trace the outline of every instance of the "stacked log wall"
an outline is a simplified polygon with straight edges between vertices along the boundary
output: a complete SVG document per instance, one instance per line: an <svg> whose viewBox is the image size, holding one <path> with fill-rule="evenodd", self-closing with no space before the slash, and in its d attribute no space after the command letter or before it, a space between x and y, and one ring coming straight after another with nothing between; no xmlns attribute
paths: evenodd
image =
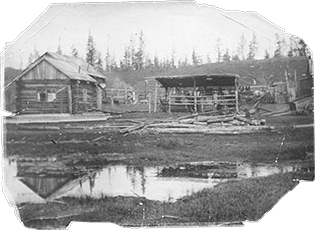
<svg viewBox="0 0 315 230"><path fill-rule="evenodd" d="M93 83L82 81L73 81L71 84L72 93L73 109L73 113L82 113L90 111L96 109L97 105L97 92L95 83ZM87 94L87 99L85 103L84 99L84 90L86 90Z"/></svg>
<svg viewBox="0 0 315 230"><path fill-rule="evenodd" d="M68 94L66 86L70 83L68 80L29 80L25 81L17 81L17 110L22 113L69 113L68 98ZM53 102L42 101L38 101L38 92L47 90L48 89L53 90L58 93L56 93L56 98Z"/></svg>

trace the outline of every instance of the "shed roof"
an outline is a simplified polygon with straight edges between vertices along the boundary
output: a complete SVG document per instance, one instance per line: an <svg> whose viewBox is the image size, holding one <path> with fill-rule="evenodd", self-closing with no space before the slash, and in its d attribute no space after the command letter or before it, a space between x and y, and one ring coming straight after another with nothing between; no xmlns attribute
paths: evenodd
<svg viewBox="0 0 315 230"><path fill-rule="evenodd" d="M106 77L100 74L91 66L84 60L80 58L70 57L72 56L61 55L56 53L50 52L46 52L34 62L25 69L21 74L18 79L22 78L23 76L31 70L38 64L45 60L48 62L64 74L69 78L73 80L78 80L92 82L98 82L93 78L97 78L106 79Z"/></svg>
<svg viewBox="0 0 315 230"><path fill-rule="evenodd" d="M200 75L185 75L163 76L158 76L154 77L157 81L161 83L163 87L193 87L194 85L194 80L196 83L196 87L205 86L219 86L217 87L226 86L235 86L235 79L239 77L238 76L233 74L204 74Z"/></svg>

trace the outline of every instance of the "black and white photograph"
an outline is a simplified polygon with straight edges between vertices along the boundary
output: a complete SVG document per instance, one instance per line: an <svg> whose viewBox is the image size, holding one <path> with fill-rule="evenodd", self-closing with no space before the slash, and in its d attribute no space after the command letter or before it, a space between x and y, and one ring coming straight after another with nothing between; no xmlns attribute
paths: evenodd
<svg viewBox="0 0 315 230"><path fill-rule="evenodd" d="M67 229L75 222L78 227L108 223L127 228L155 228L238 227L261 222L285 199L302 185L314 184L314 68L312 48L302 35L288 33L283 25L277 25L257 8L246 10L234 3L232 8L224 8L215 1L187 1L92 2L48 3L38 11L26 13L33 20L8 40L1 53L1 184L6 215L11 217L21 229ZM289 227L292 220L297 227L299 222L310 223L315 199L307 197L310 188L295 201L287 201L288 208L274 217ZM307 29L312 31L308 6L297 3L297 15L290 6L287 11L284 3L279 9L280 18L293 17ZM23 15L16 13L15 21L23 21ZM21 11L28 12L28 7L22 7Z"/></svg>

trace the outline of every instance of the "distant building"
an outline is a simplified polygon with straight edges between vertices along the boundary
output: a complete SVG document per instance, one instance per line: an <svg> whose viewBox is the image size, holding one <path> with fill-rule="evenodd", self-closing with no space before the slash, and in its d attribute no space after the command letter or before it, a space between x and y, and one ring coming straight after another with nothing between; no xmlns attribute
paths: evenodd
<svg viewBox="0 0 315 230"><path fill-rule="evenodd" d="M67 56L54 53L46 52L25 69L16 80L16 104L17 112L24 113L68 113L73 114L87 112L97 109L102 109L102 96L106 86L106 77L98 73L83 59Z"/></svg>

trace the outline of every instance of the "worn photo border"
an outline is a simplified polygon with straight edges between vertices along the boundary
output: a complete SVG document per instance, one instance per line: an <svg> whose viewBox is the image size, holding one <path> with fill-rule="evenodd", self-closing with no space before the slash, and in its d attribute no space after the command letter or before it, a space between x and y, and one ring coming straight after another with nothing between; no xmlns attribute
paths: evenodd
<svg viewBox="0 0 315 230"><path fill-rule="evenodd" d="M218 8L228 10L252 11L256 12L272 23L283 28L285 32L302 38L310 48L312 53L315 48L315 40L313 22L314 4L310 1L284 1L274 1L270 0L258 1L252 1L246 0L242 1L222 0L197 0L197 4L205 4L217 6ZM315 225L313 220L315 199L315 186L314 182L301 182L296 188L279 201L277 205L268 213L264 216L262 220L256 223L245 223L245 229L263 229L276 227L279 228L306 228ZM1 82L3 79L3 51L6 42L13 42L19 34L29 26L40 14L44 12L51 2L55 3L62 2L57 0L53 1L46 0L40 1L31 0L27 1L2 1L0 4L0 25L1 65ZM3 193L1 193L0 198L1 224L2 228L19 229L25 229L16 216L17 214L13 207L10 207ZM122 229L114 224L90 224L72 223L69 229L75 229L82 230L90 227L94 229L102 229L111 227L114 229ZM1 118L1 138L3 138L3 121ZM86 0L87 1L75 1L78 2L95 2ZM2 171L1 169L1 184L2 182ZM115 0L109 2L120 2ZM3 145L0 149L3 152ZM3 110L0 115L4 115Z"/></svg>

